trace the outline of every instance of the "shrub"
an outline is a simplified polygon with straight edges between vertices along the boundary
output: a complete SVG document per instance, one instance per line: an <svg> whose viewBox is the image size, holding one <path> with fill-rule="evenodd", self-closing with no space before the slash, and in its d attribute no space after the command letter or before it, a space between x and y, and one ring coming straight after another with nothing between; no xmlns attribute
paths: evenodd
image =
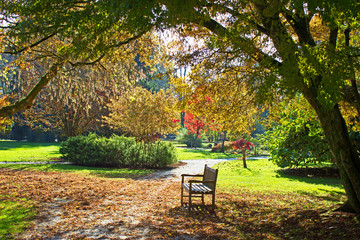
<svg viewBox="0 0 360 240"><path fill-rule="evenodd" d="M225 141L224 146L224 148L225 152L229 152L233 150L233 145L231 141ZM212 150L210 151L215 152L221 152L222 147L222 143L220 143L216 145L212 148Z"/></svg>
<svg viewBox="0 0 360 240"><path fill-rule="evenodd" d="M202 142L201 138L196 137L195 135L191 133L185 128L181 128L178 133L176 140L187 145L187 147L198 147L196 148L202 147Z"/></svg>
<svg viewBox="0 0 360 240"><path fill-rule="evenodd" d="M121 136L114 136L110 138L99 137L95 134L90 134L87 136L72 137L62 143L60 148L60 152L64 160L72 162L79 165L103 167L121 167L144 168L161 168L176 162L175 148L171 143L163 142L147 143L149 144L137 143L134 138L129 138Z"/></svg>
<svg viewBox="0 0 360 240"><path fill-rule="evenodd" d="M329 147L321 130L315 134L312 134L311 127L322 130L316 123L311 123L298 127L278 126L271 131L267 131L267 143L271 156L271 160L280 167L299 167L322 166L330 163L331 155Z"/></svg>

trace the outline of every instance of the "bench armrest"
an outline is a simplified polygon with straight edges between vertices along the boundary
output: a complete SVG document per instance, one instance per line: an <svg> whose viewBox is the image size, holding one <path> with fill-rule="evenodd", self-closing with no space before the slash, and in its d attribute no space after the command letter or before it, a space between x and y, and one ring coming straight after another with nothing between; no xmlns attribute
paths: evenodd
<svg viewBox="0 0 360 240"><path fill-rule="evenodd" d="M180 175L182 176L182 183L184 183L184 177L202 177L205 175L194 174L196 175L192 174L184 174Z"/></svg>
<svg viewBox="0 0 360 240"><path fill-rule="evenodd" d="M180 176L184 176L195 177L203 177L204 175L195 174L197 175L189 174L183 174Z"/></svg>
<svg viewBox="0 0 360 240"><path fill-rule="evenodd" d="M189 180L189 183L215 183L215 180Z"/></svg>

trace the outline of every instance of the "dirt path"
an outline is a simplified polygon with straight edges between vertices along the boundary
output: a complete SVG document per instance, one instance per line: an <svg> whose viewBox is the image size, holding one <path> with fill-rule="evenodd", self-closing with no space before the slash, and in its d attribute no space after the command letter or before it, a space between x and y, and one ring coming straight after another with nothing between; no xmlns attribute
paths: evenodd
<svg viewBox="0 0 360 240"><path fill-rule="evenodd" d="M214 166L216 164L221 162L235 160L235 158L229 158L225 159L213 159L191 160L181 160L180 162L186 163L176 168L168 170L163 170L155 172L142 178L143 179L150 179L167 178L167 179L176 177L180 177L180 175L185 173L188 174L201 174L204 170L205 163L206 164L210 166ZM269 157L264 157L260 156L262 157L249 157L246 159L265 159Z"/></svg>

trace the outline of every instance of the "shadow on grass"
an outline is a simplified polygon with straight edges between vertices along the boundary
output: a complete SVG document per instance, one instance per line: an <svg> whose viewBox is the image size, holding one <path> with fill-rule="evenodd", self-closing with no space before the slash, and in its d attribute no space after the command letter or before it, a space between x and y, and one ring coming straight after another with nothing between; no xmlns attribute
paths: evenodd
<svg viewBox="0 0 360 240"><path fill-rule="evenodd" d="M8 141L0 140L0 150L7 150L17 148L34 148L41 147L56 146L60 146L60 143L34 143L30 142L12 141Z"/></svg>
<svg viewBox="0 0 360 240"><path fill-rule="evenodd" d="M15 202L6 202L0 202L0 239L11 239L15 238L15 234L20 233L23 229L27 227L28 223L35 214L35 212L32 206L27 204L26 203L25 207L23 203Z"/></svg>
<svg viewBox="0 0 360 240"><path fill-rule="evenodd" d="M339 203L339 198L346 195L344 192L335 190L321 189L322 188L318 189L318 192L299 191L295 191L298 193L304 196L308 196L311 197L316 198L319 200L323 200L332 202L337 203ZM320 192L327 193L322 195L318 193Z"/></svg>
<svg viewBox="0 0 360 240"><path fill-rule="evenodd" d="M0 166L13 169L18 170L27 170L57 172L62 172L77 173L86 175L107 178L124 178L137 179L153 172L154 170L143 169L115 168L107 168L91 167L81 166L69 164L8 164Z"/></svg>
<svg viewBox="0 0 360 240"><path fill-rule="evenodd" d="M324 175L319 173L319 175L314 174L314 172L309 169L303 169L303 171L301 174L290 171L292 169L281 169L276 171L277 175L277 177L286 178L287 178L293 181L299 181L308 183L313 184L318 184L332 186L339 186L343 185L341 179L336 176L337 177L330 177L330 175ZM306 171L311 171L307 175Z"/></svg>
<svg viewBox="0 0 360 240"><path fill-rule="evenodd" d="M358 226L354 225L353 215L348 215L344 213L338 214L336 213L325 216L320 210L314 209L302 209L298 206L293 208L280 205L268 205L257 201L253 202L244 200L221 199L217 207L214 212L203 211L189 212L182 207L176 207L169 210L167 214L167 220L156 226L156 231L171 234L172 238L187 239L300 239L359 239L360 232L356 230ZM180 218L183 221L176 221Z"/></svg>

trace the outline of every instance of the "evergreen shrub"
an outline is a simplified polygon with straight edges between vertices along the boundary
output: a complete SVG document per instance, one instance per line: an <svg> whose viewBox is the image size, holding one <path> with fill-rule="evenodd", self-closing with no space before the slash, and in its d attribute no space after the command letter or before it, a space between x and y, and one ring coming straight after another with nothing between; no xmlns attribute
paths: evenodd
<svg viewBox="0 0 360 240"><path fill-rule="evenodd" d="M122 167L141 168L161 168L177 162L175 148L171 143L158 141L154 143L136 143L135 138L119 136L113 136L109 138L100 137L95 134L90 134L87 136L82 136L72 137L62 143L60 148L60 152L63 160L72 162L77 165L103 167L113 167L118 168Z"/></svg>

